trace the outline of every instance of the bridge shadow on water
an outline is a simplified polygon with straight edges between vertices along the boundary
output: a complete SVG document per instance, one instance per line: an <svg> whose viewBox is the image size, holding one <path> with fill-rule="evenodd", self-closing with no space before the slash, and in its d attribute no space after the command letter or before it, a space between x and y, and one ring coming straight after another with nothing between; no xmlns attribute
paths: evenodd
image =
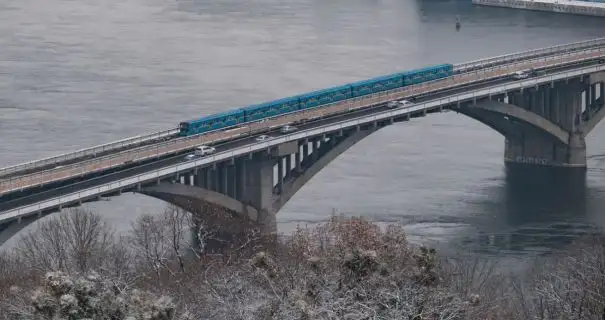
<svg viewBox="0 0 605 320"><path fill-rule="evenodd" d="M527 254L541 254L564 248L582 236L601 233L600 229L592 219L605 204L605 200L595 196L603 191L587 186L587 174L585 169L565 169L508 165L505 170L505 177L502 184L489 196L495 201L485 206L486 217L477 226L477 232L463 240L463 244L474 252L488 254L510 254L514 255Z"/></svg>

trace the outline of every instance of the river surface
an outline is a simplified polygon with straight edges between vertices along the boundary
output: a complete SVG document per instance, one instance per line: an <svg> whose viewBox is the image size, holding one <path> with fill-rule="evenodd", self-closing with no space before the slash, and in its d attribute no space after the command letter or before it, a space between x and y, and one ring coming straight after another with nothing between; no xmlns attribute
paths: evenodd
<svg viewBox="0 0 605 320"><path fill-rule="evenodd" d="M130 136L174 127L180 120L397 71L441 63L456 63L502 54L605 36L605 19L473 6L468 1L412 0L188 0L4 0L0 4L0 162L2 166L45 157ZM485 254L498 255L512 261L559 248L591 228L605 225L605 175L599 154L605 153L605 142L597 138L605 133L601 125L587 138L590 168L585 182L572 183L554 173L522 174L521 183L507 175L502 161L504 138L484 125L463 116L448 112L385 128L356 145L322 171L294 197L278 215L279 230L287 234L297 225L322 221L334 212L368 217L374 221L405 224L412 240ZM125 195L87 206L105 215L119 230L127 230L133 218L142 213L162 211L164 202L139 195ZM455 30L456 16L460 16L463 28Z"/></svg>

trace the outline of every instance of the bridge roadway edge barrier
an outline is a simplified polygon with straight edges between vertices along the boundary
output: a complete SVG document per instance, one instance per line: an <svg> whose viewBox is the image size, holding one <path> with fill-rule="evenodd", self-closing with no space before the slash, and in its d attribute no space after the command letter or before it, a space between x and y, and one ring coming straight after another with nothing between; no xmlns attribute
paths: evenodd
<svg viewBox="0 0 605 320"><path fill-rule="evenodd" d="M137 146L151 141L163 139L176 135L178 132L178 128L176 128L133 137L131 137L108 143L83 149L68 153L28 162L6 167L0 169L0 178L16 173L43 167L59 164L64 162L88 157L122 148L133 146Z"/></svg>
<svg viewBox="0 0 605 320"><path fill-rule="evenodd" d="M366 100L371 100L386 95L396 94L402 92L411 91L412 96L415 90L423 90L428 87L430 89L421 94L425 94L437 90L442 90L447 88L485 80L486 79L472 79L468 81L444 87L430 88L430 87L442 81L455 79L455 77L451 78L446 78L420 84L378 93L331 104L337 106L342 103L348 103L352 100L357 100L361 101ZM534 64L534 62L540 62L553 60L555 63L549 65L550 68L559 65L564 65L572 63L568 61L564 61L567 56L575 57L578 53L567 53L556 57L540 58L532 59L515 65L524 64ZM164 144L177 143L181 140L186 141L198 139L202 139L199 143L206 143L213 142L213 143L227 139L228 137L212 140L211 137L208 141L204 141L202 136L213 133L209 132L202 135L192 136L165 142ZM319 110L328 110L329 104L320 108L312 109L303 111L293 112L291 114L304 116L305 112L313 113ZM500 67L493 67L483 71L477 71L477 74L484 74L505 68L506 66ZM582 52L580 53L587 54L594 52L604 52L605 48L600 48L598 49L588 49L589 53ZM594 56L588 56L578 60L573 60L573 63L597 58ZM122 161L118 161L109 167L114 167L122 164ZM135 157L144 149L139 150L133 150ZM217 130L219 133L229 131L227 127L223 129ZM64 180L74 175L73 175L53 180L54 181ZM286 114L275 117L277 121L284 116L288 116ZM148 147L154 149L159 148L161 145L156 145ZM125 151L112 156L119 156L123 153L127 153L129 151ZM109 169L104 167L96 169L100 170ZM94 173L91 171L86 171L86 174ZM517 70L507 70L511 73ZM26 176L18 178L21 179L28 178ZM137 159L137 161L142 161L146 159ZM458 77L463 77L466 75L458 75ZM82 175L82 173L77 173L76 175ZM0 182L0 185L7 182ZM238 130L243 128L242 126ZM11 180L8 181L10 184Z"/></svg>
<svg viewBox="0 0 605 320"><path fill-rule="evenodd" d="M171 129L150 134L128 138L68 153L6 167L0 169L0 177L5 176L26 170L30 170L46 166L57 165L66 161L92 156L102 152L106 152L125 147L129 145L135 145L160 138L164 135L167 136L176 134L179 129ZM524 58L557 53L568 51L574 51L605 45L605 38L581 41L573 43L553 46L546 48L536 49L477 60L454 65L455 72L464 72L478 68L483 68L486 66L496 66L500 64L504 64Z"/></svg>
<svg viewBox="0 0 605 320"><path fill-rule="evenodd" d="M580 68L574 71L568 71L550 74L506 84L488 88L480 89L450 97L428 101L408 108L386 111L357 119L349 120L293 133L289 135L264 142L258 142L231 150L218 153L208 157L155 170L155 171L118 180L113 182L64 195L0 213L0 223L9 221L74 203L82 199L86 199L133 187L139 184L175 175L179 172L191 170L196 167L203 167L219 161L231 159L240 155L265 150L273 146L290 141L297 141L304 138L336 131L346 128L386 119L400 117L408 114L462 101L467 101L491 95L502 94L510 91L588 74L605 71L605 64Z"/></svg>

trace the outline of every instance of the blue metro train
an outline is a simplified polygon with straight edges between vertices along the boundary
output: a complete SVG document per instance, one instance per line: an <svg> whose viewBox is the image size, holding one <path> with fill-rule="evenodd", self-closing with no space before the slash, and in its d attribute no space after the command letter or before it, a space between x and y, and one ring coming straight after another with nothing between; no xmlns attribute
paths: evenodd
<svg viewBox="0 0 605 320"><path fill-rule="evenodd" d="M451 76L453 72L453 64L442 64L436 66L383 76L367 80L321 90L238 109L207 116L200 119L181 122L179 128L179 136L189 136L253 121L256 121L282 114L313 108L332 103L384 91L421 83Z"/></svg>

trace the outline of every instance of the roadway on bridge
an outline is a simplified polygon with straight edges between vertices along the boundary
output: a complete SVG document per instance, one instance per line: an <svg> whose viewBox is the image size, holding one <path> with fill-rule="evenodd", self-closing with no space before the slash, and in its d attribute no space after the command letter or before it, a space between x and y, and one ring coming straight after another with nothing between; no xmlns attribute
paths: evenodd
<svg viewBox="0 0 605 320"><path fill-rule="evenodd" d="M163 143L155 143L158 148L154 151L139 146L133 147L121 148L122 152L104 152L105 156L96 156L92 159L79 157L80 160L70 160L71 165L64 161L61 166L56 162L52 170L40 171L41 167L31 170L31 174L12 176L16 179L0 179L0 189L6 194L14 191L27 189L47 183L53 183L62 180L67 181L83 174L87 175L93 172L101 172L123 166L124 163L137 162L144 163L154 157L156 152L169 153L173 154L200 144L204 142L204 137L208 140L220 140L221 133L227 140L235 135L231 131L219 131L205 135L188 137L194 139L173 139L174 144L170 146ZM545 61L535 61L531 59L523 63L510 63L498 64L495 68L489 68L480 75L471 73L466 73L436 81L426 83L426 86L409 86L404 92L409 96L415 95L427 91L437 92L445 83L445 87L459 86L469 81L473 82L480 81L482 77L487 78L493 78L522 69L543 67L549 63ZM293 120L297 120L302 115L317 113L322 117L330 113L338 113L348 109L347 102L343 103L337 103L331 107L311 109L298 113L293 113L273 118L269 121L283 124ZM568 52L560 56L562 61L572 62L576 59L583 59L594 57L594 52ZM548 61L557 62L557 55L553 55ZM258 127L258 123L250 123L247 128ZM240 130L246 134L246 126L233 130ZM154 144L149 142L144 144L153 148ZM372 104L376 97L366 100ZM462 84L456 84L459 80ZM230 133L226 137L224 133Z"/></svg>
<svg viewBox="0 0 605 320"><path fill-rule="evenodd" d="M101 173L116 169L132 162L142 163L165 155L178 153L203 143L230 139L256 130L263 131L267 129L268 125L261 122L254 122L229 130L220 130L199 136L192 136L185 139L176 139L167 144L158 144L150 149L132 149L124 153L113 154L104 158L96 158L92 161L81 162L76 166L69 166L56 170L44 171L39 174L28 175L11 180L0 181L0 186L4 190L4 194L34 188L46 184L72 180L77 177L94 173ZM365 100L359 101L365 107L382 103L385 97L394 95L400 97L419 95L425 92L437 92L446 88L458 87L470 83L478 83L485 79L493 79L519 70L531 68L546 68L551 63L564 64L571 64L579 60L601 58L601 50L561 56L557 59L535 61L531 60L514 66L512 70L504 65L478 74L468 74L460 75L459 78L451 77L415 86L411 86L382 96L368 96ZM357 104L356 99L332 105L288 114L270 119L270 123L277 125L293 122L309 116L313 117L325 117L331 114L345 112L351 109L351 105Z"/></svg>
<svg viewBox="0 0 605 320"><path fill-rule="evenodd" d="M0 174L0 179L7 179L11 178L35 173L47 170L75 164L88 160L110 155L115 153L127 151L133 149L147 146L159 143L172 139L177 136L175 136L166 138L162 138L145 141L141 143L134 146L127 146L120 148L110 149L106 151L96 153L96 155L85 156L63 161L59 163L55 163L43 166L34 167L34 168L25 169L6 174Z"/></svg>
<svg viewBox="0 0 605 320"><path fill-rule="evenodd" d="M69 184L62 187L40 192L0 203L0 211L5 211L17 208L21 206L42 201L63 195L76 192L80 190L106 184L118 180L166 167L172 166L182 162L189 161L184 159L184 154L167 156L157 161L128 169L125 169L88 180ZM340 114L299 125L299 131L319 127L337 122L349 120L390 110L392 110L386 107L386 103L382 103L372 107L364 108L351 113ZM420 103L438 99L472 90L478 90L511 82L510 78L506 77L497 78L452 89L446 89L437 93L418 98L417 103ZM269 132L260 132L257 134L226 142L215 144L218 153L250 144L259 143L256 139L260 134L266 134L276 138L283 135L288 135L293 133L281 134L277 128ZM597 64L596 60L586 62L547 69L545 75L547 74L572 70L581 66L585 66Z"/></svg>

